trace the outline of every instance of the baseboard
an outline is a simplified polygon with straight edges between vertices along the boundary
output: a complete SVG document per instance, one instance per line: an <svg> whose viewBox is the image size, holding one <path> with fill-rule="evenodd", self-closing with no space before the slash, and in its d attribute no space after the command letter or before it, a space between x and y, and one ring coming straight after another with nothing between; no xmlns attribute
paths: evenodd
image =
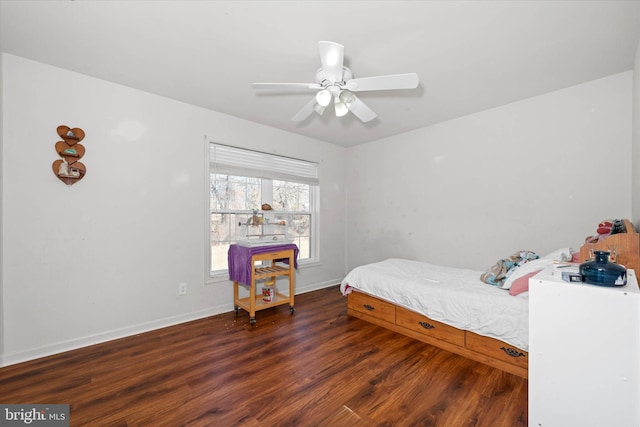
<svg viewBox="0 0 640 427"><path fill-rule="evenodd" d="M207 317L229 311L229 307L223 306L211 307L203 310L156 320L126 327L80 338L66 341L22 352L6 355L2 358L0 366L7 366L55 354L101 343L134 335Z"/></svg>
<svg viewBox="0 0 640 427"><path fill-rule="evenodd" d="M52 355L93 345L142 333L208 317L215 315L233 311L233 303L216 306L198 311L156 320L80 338L49 345L27 351L10 354L0 355L0 367L4 367ZM296 289L296 294L300 294L317 290L336 285L339 281L334 280L305 286Z"/></svg>
<svg viewBox="0 0 640 427"><path fill-rule="evenodd" d="M296 295L327 288L329 287L338 285L340 283L340 279L335 279L337 280L332 280L305 286L296 289Z"/></svg>

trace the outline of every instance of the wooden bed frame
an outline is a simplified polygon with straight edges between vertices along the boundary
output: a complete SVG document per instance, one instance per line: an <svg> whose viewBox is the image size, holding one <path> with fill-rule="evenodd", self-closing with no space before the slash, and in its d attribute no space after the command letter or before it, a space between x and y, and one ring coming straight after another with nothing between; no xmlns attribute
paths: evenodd
<svg viewBox="0 0 640 427"><path fill-rule="evenodd" d="M348 296L348 314L352 316L471 359L524 378L528 378L528 353L499 340L479 335L469 331L465 331L439 322L395 304L353 289ZM640 269L640 236L633 225L628 219L623 219L626 232L610 236L598 243L583 245L580 249L581 263L589 258L593 250L604 250L615 252L617 262L638 273Z"/></svg>
<svg viewBox="0 0 640 427"><path fill-rule="evenodd" d="M501 341L456 328L433 320L427 317L376 297L354 290L348 296L348 314L374 324L471 359L524 378L528 378L528 353Z"/></svg>

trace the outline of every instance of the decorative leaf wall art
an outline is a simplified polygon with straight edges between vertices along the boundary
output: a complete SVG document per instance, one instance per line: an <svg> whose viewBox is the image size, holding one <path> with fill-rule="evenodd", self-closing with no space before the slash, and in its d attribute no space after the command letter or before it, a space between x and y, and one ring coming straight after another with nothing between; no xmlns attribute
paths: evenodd
<svg viewBox="0 0 640 427"><path fill-rule="evenodd" d="M61 158L53 162L52 169L55 175L64 183L69 186L74 184L82 179L86 172L86 168L84 164L78 161L85 155L85 147L79 142L84 139L85 135L84 131L79 128L72 128L62 125L57 127L57 133L63 139L55 144L55 150Z"/></svg>

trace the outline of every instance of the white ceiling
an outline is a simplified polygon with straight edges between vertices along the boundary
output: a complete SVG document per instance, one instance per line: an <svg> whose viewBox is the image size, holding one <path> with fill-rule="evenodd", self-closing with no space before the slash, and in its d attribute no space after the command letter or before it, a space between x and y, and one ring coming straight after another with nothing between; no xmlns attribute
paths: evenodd
<svg viewBox="0 0 640 427"><path fill-rule="evenodd" d="M640 1L227 1L0 1L2 51L135 88L346 147L364 143L631 69L640 35ZM320 67L317 43L322 39L345 45L345 63L357 77L414 72L421 78L419 88L412 90L358 93L359 97L379 115L374 121L363 124L350 114L337 119L328 108L323 117L315 114L300 124L290 120L314 93L258 94L250 87L252 82L314 82L315 71Z"/></svg>

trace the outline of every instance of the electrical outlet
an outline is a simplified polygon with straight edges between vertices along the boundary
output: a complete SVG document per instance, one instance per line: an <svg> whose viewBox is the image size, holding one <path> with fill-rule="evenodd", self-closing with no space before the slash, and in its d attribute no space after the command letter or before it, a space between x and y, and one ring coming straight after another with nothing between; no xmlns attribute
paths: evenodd
<svg viewBox="0 0 640 427"><path fill-rule="evenodd" d="M187 283L183 282L184 283L180 283L178 287L178 294L181 295L186 295L187 293Z"/></svg>

